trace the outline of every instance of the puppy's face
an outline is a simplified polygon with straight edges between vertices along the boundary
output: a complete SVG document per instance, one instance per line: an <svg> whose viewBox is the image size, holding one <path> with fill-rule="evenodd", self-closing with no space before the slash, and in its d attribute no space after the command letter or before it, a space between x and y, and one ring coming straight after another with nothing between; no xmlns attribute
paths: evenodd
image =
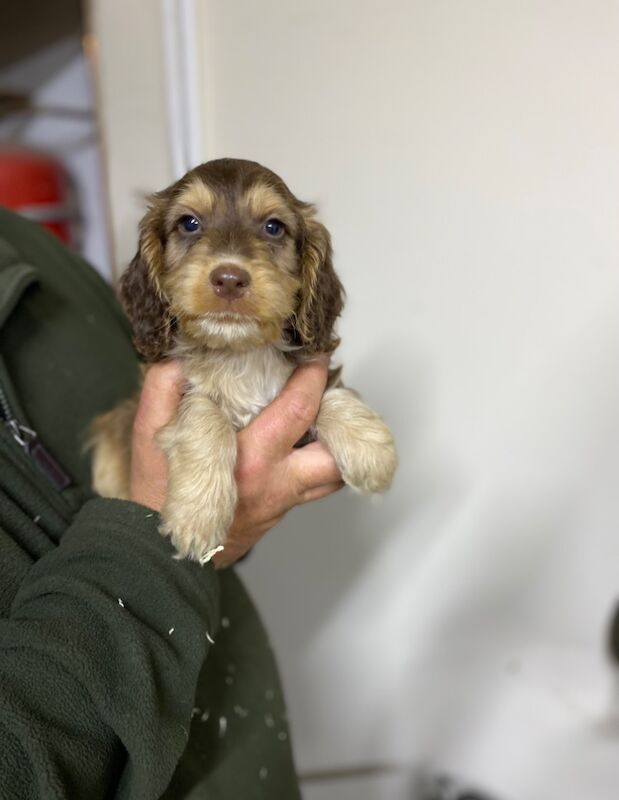
<svg viewBox="0 0 619 800"><path fill-rule="evenodd" d="M314 219L312 207L296 199L278 176L254 162L224 159L199 166L167 190L155 195L141 225L140 249L121 281L121 298L132 321L138 348L149 361L164 357L179 339L199 347L243 349L283 341L310 352L331 351L337 344L332 328L342 306L342 288L332 268L329 236L325 228Z"/></svg>

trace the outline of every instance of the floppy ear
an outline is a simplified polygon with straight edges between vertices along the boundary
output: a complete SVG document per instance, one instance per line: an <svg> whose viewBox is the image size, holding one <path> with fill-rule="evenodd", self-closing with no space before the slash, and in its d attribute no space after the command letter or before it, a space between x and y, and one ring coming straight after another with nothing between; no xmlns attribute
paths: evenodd
<svg viewBox="0 0 619 800"><path fill-rule="evenodd" d="M302 282L299 303L293 322L295 339L299 339L308 353L332 353L340 342L333 329L335 322L342 310L344 299L344 290L333 268L330 236L326 228L314 218L314 208L310 205L305 205L302 210L302 231L300 243L300 253Z"/></svg>
<svg viewBox="0 0 619 800"><path fill-rule="evenodd" d="M155 361L164 357L171 348L174 325L174 321L168 301L161 287L160 280L163 268L163 226L162 215L167 199L166 193L159 193L152 196L149 209L141 221L138 251L127 269L120 278L119 289L120 300L133 327L134 343L140 355L148 361Z"/></svg>

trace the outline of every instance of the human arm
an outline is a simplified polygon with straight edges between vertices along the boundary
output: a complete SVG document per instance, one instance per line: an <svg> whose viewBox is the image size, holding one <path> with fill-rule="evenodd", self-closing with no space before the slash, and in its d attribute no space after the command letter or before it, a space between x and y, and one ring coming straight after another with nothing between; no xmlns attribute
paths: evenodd
<svg viewBox="0 0 619 800"><path fill-rule="evenodd" d="M0 627L0 797L72 800L104 798L157 798L162 793L185 746L196 682L209 644L206 633L212 634L218 621L218 586L211 568L203 571L197 565L174 560L171 545L157 534L157 516L141 506L123 501L96 499L86 503L55 548L30 566Z"/></svg>

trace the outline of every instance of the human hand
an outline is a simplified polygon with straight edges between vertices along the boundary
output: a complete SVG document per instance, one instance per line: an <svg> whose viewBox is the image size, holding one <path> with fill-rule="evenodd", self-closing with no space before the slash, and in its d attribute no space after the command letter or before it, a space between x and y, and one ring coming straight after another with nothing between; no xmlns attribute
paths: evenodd
<svg viewBox="0 0 619 800"><path fill-rule="evenodd" d="M308 430L316 418L327 379L328 359L320 358L297 369L280 394L251 424L237 435L237 458L236 473L238 501L235 517L224 548L213 560L217 568L231 565L243 555L294 506L327 496L343 486L339 472L332 457L323 444L316 442L295 450L294 445ZM168 477L166 457L156 443L156 432L173 419L183 393L184 379L179 362L169 361L152 365L146 375L133 428L130 488L130 499L158 511L162 509L166 498Z"/></svg>

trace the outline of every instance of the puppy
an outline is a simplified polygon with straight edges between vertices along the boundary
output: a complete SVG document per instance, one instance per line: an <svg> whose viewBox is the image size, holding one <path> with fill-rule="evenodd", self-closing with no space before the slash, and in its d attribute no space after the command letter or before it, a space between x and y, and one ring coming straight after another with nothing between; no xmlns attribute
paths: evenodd
<svg viewBox="0 0 619 800"><path fill-rule="evenodd" d="M224 543L238 502L235 482L236 434L276 397L297 365L320 353L332 353L340 342L332 330L343 306L343 288L333 268L329 233L316 219L313 205L299 201L276 174L256 163L244 160L222 159L199 165L166 190L155 194L140 225L139 250L120 281L120 298L133 326L136 348L147 363L170 357L181 359L187 386L176 418L158 433L158 442L168 458L169 479L168 494L162 513L161 533L170 537L179 555L204 562ZM346 483L360 493L383 492L389 487L398 461L392 436L382 419L339 381L339 370L332 371L311 435L327 445ZM92 437L94 490L104 496L129 498L130 440L138 398L133 398L95 420Z"/></svg>

